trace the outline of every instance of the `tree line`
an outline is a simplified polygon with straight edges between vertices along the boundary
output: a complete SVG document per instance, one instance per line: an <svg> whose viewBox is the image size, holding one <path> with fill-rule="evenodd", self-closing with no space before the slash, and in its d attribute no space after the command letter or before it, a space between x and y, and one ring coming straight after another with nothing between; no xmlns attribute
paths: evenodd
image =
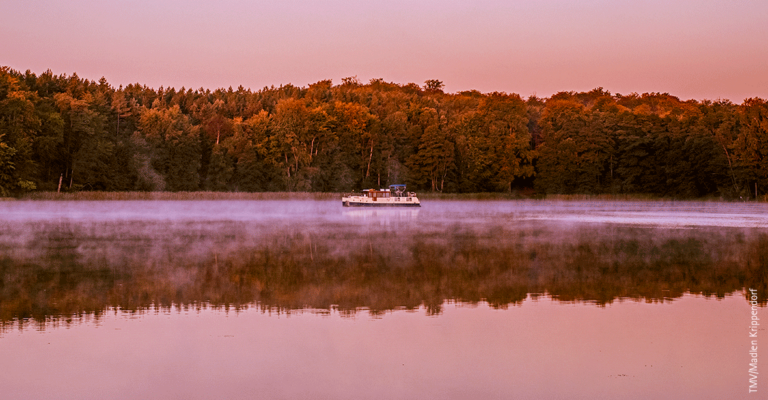
<svg viewBox="0 0 768 400"><path fill-rule="evenodd" d="M150 88L139 83L115 88L103 78L97 82L72 75L37 74L0 67L0 196L17 195L34 190L61 191L300 191L343 192L404 182L415 190L455 193L498 192L522 190L556 194L649 194L687 198L718 196L725 198L755 198L768 189L768 102L754 97L738 105L726 100L683 101L667 93L613 94L601 88L586 92L561 92L547 98L469 91L445 94L442 81L429 80L423 85L390 83L378 78L364 84L353 76L334 86L329 79L300 88L291 84L254 91L242 87L225 89Z"/></svg>

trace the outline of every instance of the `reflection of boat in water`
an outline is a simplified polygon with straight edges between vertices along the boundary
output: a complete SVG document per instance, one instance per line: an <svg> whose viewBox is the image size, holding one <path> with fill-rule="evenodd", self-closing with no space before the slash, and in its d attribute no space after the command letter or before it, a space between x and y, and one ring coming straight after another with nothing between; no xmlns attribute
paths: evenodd
<svg viewBox="0 0 768 400"><path fill-rule="evenodd" d="M345 207L420 207L420 202L415 193L406 191L406 185L397 184L390 185L388 189L365 189L361 195L346 195L342 197L342 205Z"/></svg>

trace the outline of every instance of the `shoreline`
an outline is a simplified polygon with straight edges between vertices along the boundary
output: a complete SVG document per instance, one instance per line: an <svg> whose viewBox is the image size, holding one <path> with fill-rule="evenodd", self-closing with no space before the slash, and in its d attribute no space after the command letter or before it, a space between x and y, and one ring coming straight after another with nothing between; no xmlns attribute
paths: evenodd
<svg viewBox="0 0 768 400"><path fill-rule="evenodd" d="M59 193L55 192L34 192L25 194L17 198L11 197L1 197L0 201L32 200L55 201L117 201L140 200L175 201L224 200L336 200L341 198L345 193L313 192L212 192L208 191L190 192L101 192L93 191L89 192ZM716 197L694 198L684 198L662 197L644 194L602 194L596 195L580 194L564 195L560 194L550 195L525 195L517 193L432 193L418 193L419 199L432 201L473 200L479 201L522 200L575 201L636 201L659 202L711 202L734 203L738 202L753 203L763 203L768 202L768 195L762 196L757 200L752 199L747 201L731 200Z"/></svg>

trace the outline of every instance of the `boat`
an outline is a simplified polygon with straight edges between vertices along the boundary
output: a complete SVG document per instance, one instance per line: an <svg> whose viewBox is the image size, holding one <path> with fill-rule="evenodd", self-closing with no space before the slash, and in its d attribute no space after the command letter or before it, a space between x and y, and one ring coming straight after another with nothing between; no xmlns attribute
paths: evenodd
<svg viewBox="0 0 768 400"><path fill-rule="evenodd" d="M360 195L344 195L342 198L342 205L345 207L420 207L420 201L415 193L406 191L406 185L399 184L395 184L386 189L364 189Z"/></svg>

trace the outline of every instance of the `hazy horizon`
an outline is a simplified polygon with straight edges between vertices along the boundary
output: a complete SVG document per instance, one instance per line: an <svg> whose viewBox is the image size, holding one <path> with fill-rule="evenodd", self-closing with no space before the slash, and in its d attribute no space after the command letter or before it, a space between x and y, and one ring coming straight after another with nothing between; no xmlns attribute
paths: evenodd
<svg viewBox="0 0 768 400"><path fill-rule="evenodd" d="M230 0L213 4L180 1L113 3L78 0L64 4L48 1L30 3L14 2L0 6L1 65L38 74L50 69L54 74L74 74L95 81L103 77L114 86L140 83L150 87L223 88L242 86L253 90L288 84L302 87L328 78L338 85L343 77L357 76L364 84L374 77L401 84L436 79L444 81L446 93L475 90L485 93L497 91L546 97L561 91L588 91L597 87L620 94L656 92L668 93L684 100L727 99L739 104L747 97L768 97L768 49L761 44L768 36L768 26L761 21L768 11L768 4L744 1L668 2L589 1L576 4L561 0L532 3L489 1L472 2L390 2L385 6L369 1L349 3L341 1L260 3Z"/></svg>

